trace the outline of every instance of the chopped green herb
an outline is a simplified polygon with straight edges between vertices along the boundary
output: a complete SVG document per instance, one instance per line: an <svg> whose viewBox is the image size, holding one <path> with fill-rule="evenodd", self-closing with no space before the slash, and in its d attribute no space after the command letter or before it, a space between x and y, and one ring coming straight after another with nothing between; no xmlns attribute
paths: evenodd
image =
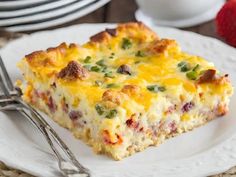
<svg viewBox="0 0 236 177"><path fill-rule="evenodd" d="M189 65L190 64L186 64L182 66L180 70L182 71L180 72L186 72L190 70L191 69Z"/></svg>
<svg viewBox="0 0 236 177"><path fill-rule="evenodd" d="M107 84L107 88L118 88L120 86L114 83L109 83L111 84Z"/></svg>
<svg viewBox="0 0 236 177"><path fill-rule="evenodd" d="M96 104L95 107L96 110L99 115L102 115L103 114L105 110L104 107L98 104Z"/></svg>
<svg viewBox="0 0 236 177"><path fill-rule="evenodd" d="M92 58L90 57L92 56L88 56L84 59L84 63L90 63Z"/></svg>
<svg viewBox="0 0 236 177"><path fill-rule="evenodd" d="M141 63L141 61L136 61L133 63L137 64Z"/></svg>
<svg viewBox="0 0 236 177"><path fill-rule="evenodd" d="M150 85L148 86L147 87L147 88L149 91L157 93L159 90L157 85Z"/></svg>
<svg viewBox="0 0 236 177"><path fill-rule="evenodd" d="M90 71L91 67L91 65L84 65L83 67Z"/></svg>
<svg viewBox="0 0 236 177"><path fill-rule="evenodd" d="M159 86L161 87L158 87L158 90L161 92L167 91L165 90L167 89L163 86Z"/></svg>
<svg viewBox="0 0 236 177"><path fill-rule="evenodd" d="M114 109L112 110L111 110L107 113L106 118L112 118L116 116L118 112L116 112L118 111Z"/></svg>
<svg viewBox="0 0 236 177"><path fill-rule="evenodd" d="M151 86L147 86L147 89L152 92L157 93L158 91L163 92L167 89L163 86L153 85L149 85Z"/></svg>
<svg viewBox="0 0 236 177"><path fill-rule="evenodd" d="M136 52L135 56L138 57L144 57L145 55L145 53L144 52L139 50L139 51Z"/></svg>
<svg viewBox="0 0 236 177"><path fill-rule="evenodd" d="M196 80L198 75L196 71L191 71L186 73L186 77L191 80Z"/></svg>
<svg viewBox="0 0 236 177"><path fill-rule="evenodd" d="M93 66L89 69L92 71L96 72L100 72L101 70L101 68L97 66Z"/></svg>
<svg viewBox="0 0 236 177"><path fill-rule="evenodd" d="M112 72L108 72L104 74L104 77L114 78L115 77Z"/></svg>
<svg viewBox="0 0 236 177"><path fill-rule="evenodd" d="M107 72L107 66L103 66L101 67L102 71L103 72Z"/></svg>
<svg viewBox="0 0 236 177"><path fill-rule="evenodd" d="M106 66L104 62L106 61L103 59L100 60L95 63L100 66Z"/></svg>
<svg viewBox="0 0 236 177"><path fill-rule="evenodd" d="M180 61L182 62L178 63L177 67L178 66L179 67L183 67L181 66L188 64L184 61Z"/></svg>
<svg viewBox="0 0 236 177"><path fill-rule="evenodd" d="M180 64L179 62L177 66L180 68L181 73L182 72L186 72L190 70L191 69L190 65L186 62L185 61L181 61Z"/></svg>
<svg viewBox="0 0 236 177"><path fill-rule="evenodd" d="M112 54L108 57L111 59L113 59L115 54L116 53L110 53Z"/></svg>
<svg viewBox="0 0 236 177"><path fill-rule="evenodd" d="M122 45L122 49L127 50L125 49L129 49L133 46L132 45L131 41L127 38L123 38Z"/></svg>
<svg viewBox="0 0 236 177"><path fill-rule="evenodd" d="M200 65L198 64L191 70L196 71L200 68Z"/></svg>
<svg viewBox="0 0 236 177"><path fill-rule="evenodd" d="M98 80L96 80L95 83L96 86L100 86L104 83L102 81Z"/></svg>

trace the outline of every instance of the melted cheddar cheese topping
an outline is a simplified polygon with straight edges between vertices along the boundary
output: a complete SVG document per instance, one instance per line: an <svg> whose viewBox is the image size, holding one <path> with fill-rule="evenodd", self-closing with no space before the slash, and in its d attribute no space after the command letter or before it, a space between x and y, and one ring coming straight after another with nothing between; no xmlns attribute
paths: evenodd
<svg viewBox="0 0 236 177"><path fill-rule="evenodd" d="M212 94L218 94L224 91L225 87L231 87L228 81L220 85L210 81L203 84L197 84L196 80L200 77L200 73L210 69L215 69L213 64L198 56L193 56L181 51L180 47L176 41L168 39L160 39L151 31L141 23L136 23L135 27L121 24L117 29L113 29L115 34L111 34L105 31L92 37L90 42L80 46L74 44L68 45L64 43L55 48L51 48L46 51L35 52L25 57L19 64L21 68L27 61L31 70L36 76L36 78L46 83L52 84L52 82L57 82L58 85L63 87L73 95L86 95L87 99L93 106L100 101L104 92L109 89L120 91L126 85L134 85L140 88L138 93L131 95L126 99L131 99L141 105L147 110L150 106L153 98L157 98L161 94L177 95L178 97L182 94L184 97L184 93L193 94L212 88ZM73 80L59 79L56 75L71 61L75 61L88 70L90 77L84 80L78 79ZM186 77L186 74L192 70L196 66L200 66L196 72L197 77L193 79ZM165 88L165 91L151 91L146 88L150 85L154 85L160 87ZM118 68L123 65L127 66L131 73L119 73ZM187 63L188 67L187 71L181 71L182 68L177 66L183 62ZM121 106L129 107L128 101Z"/></svg>
<svg viewBox="0 0 236 177"><path fill-rule="evenodd" d="M98 133L103 137L104 141L110 145L119 145L124 143L123 148L127 148L132 138L132 136L126 134L133 128L136 133L145 132L145 136L155 136L156 131L160 126L169 125L166 129L171 131L175 130L174 125L180 122L190 122L187 124L179 124L179 127L185 131L187 125L190 130L197 121L192 120L199 117L199 122L195 125L202 125L205 115L214 112L218 115L224 115L227 111L228 98L233 92L233 88L226 74L222 74L214 67L213 63L209 62L198 56L191 55L182 51L176 40L166 39L161 39L152 31L142 23L128 23L119 25L114 29L107 29L91 37L89 42L81 46L74 44L68 45L64 43L54 48L50 48L45 51L37 51L25 56L18 64L19 68L23 71L26 82L27 80L26 89L21 82L20 84L24 94L24 100L34 103L32 93L41 98L46 97L46 105L51 109L52 114L56 108L62 108L66 114L71 110L69 115L73 122L75 111L79 115L78 111L82 110L87 127L89 120L94 127L90 130L94 132L94 138ZM58 106L52 105L50 95L55 95L53 98ZM56 120L66 127L71 127L61 120ZM166 124L162 123L166 120Z"/></svg>

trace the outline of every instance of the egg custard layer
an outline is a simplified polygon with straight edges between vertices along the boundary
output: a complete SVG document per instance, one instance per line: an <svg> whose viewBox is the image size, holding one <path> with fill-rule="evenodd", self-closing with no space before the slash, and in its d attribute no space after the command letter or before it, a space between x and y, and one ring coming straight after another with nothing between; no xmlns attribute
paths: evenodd
<svg viewBox="0 0 236 177"><path fill-rule="evenodd" d="M23 92L23 99L30 104L48 114L55 122L68 129L77 137L93 147L94 151L98 153L105 153L118 160L143 150L152 145L158 145L168 138L191 130L206 123L215 118L226 114L228 110L229 98L234 93L227 74L220 73L213 64L198 56L191 55L182 51L176 41L171 39L161 39L141 22L120 24L114 29L107 29L91 37L89 42L83 45L72 44L68 45L64 43L54 48L50 48L45 51L37 51L25 56L18 64L25 80L16 82Z"/></svg>

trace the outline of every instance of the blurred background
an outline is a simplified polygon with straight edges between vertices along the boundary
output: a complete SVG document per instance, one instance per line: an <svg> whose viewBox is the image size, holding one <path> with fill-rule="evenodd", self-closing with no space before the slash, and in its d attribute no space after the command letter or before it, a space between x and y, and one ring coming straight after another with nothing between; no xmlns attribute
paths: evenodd
<svg viewBox="0 0 236 177"><path fill-rule="evenodd" d="M48 30L84 23L116 23L132 21L142 21L148 25L158 25L175 27L190 31L192 31L211 37L222 39L217 33L217 28L215 20L216 15L225 3L225 0L200 0L196 1L184 0L175 0L173 5L173 0L0 0L0 45L3 45L6 40L20 37L23 34L29 34L36 31L44 30Z"/></svg>

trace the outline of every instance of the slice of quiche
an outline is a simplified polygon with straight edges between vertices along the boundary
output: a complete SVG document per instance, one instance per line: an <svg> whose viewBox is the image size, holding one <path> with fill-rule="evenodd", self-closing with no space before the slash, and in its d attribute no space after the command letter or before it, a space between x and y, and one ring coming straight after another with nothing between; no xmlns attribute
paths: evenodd
<svg viewBox="0 0 236 177"><path fill-rule="evenodd" d="M120 24L114 29L107 29L91 37L89 42L83 45L72 44L68 45L64 43L54 48L50 48L45 51L37 51L25 56L18 65L24 75L24 81L18 81L18 85L22 90L24 100L30 104L48 114L55 122L68 129L77 137L93 147L94 151L98 153L105 153L118 160L142 150L152 145L158 145L168 138L191 130L206 123L215 118L226 114L228 110L229 99L234 91L227 74L220 73L213 64L198 56L193 56L182 51L176 41L171 39L160 39L156 34L143 24L139 22Z"/></svg>

